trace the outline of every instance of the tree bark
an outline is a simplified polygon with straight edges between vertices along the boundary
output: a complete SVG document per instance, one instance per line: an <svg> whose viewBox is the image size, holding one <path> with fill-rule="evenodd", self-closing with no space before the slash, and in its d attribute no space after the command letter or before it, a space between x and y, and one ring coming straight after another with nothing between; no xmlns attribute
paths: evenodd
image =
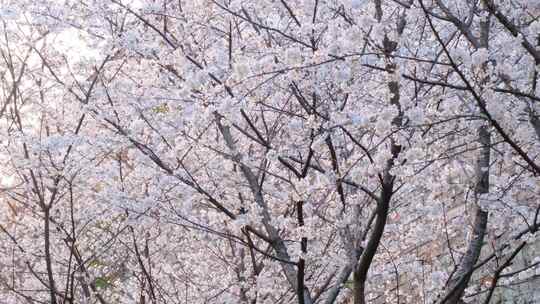
<svg viewBox="0 0 540 304"><path fill-rule="evenodd" d="M455 304L460 303L464 292L468 285L472 275L473 269L479 258L483 244L486 231L488 216L488 212L483 210L478 204L481 195L489 192L489 181L490 147L491 141L489 132L484 125L479 130L478 140L482 147L480 153L477 163L476 172L475 199L476 199L475 214L473 226L473 235L469 243L467 250L460 263L458 270L455 274L449 285L449 291L443 301L443 303Z"/></svg>

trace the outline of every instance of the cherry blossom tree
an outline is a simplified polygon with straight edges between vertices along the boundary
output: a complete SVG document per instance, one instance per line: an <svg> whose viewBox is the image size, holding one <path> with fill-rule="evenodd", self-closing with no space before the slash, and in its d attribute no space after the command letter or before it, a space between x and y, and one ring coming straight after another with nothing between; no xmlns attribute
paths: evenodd
<svg viewBox="0 0 540 304"><path fill-rule="evenodd" d="M409 303L535 303L540 297L532 288L540 276L539 220L540 128L537 87L540 70L540 5L539 1L349 0L254 1L240 0L97 0L4 1L0 10L1 148L0 293L7 303Z"/></svg>

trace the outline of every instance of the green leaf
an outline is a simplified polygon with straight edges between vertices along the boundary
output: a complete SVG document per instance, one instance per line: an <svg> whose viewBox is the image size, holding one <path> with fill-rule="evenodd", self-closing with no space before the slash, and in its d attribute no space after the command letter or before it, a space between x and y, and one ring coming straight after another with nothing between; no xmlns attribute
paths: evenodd
<svg viewBox="0 0 540 304"><path fill-rule="evenodd" d="M96 287L97 288L106 288L111 285L110 279L106 277L99 277L95 279L94 284Z"/></svg>
<svg viewBox="0 0 540 304"><path fill-rule="evenodd" d="M159 106L154 107L153 110L156 113L165 113L169 112L169 108L167 103L165 103Z"/></svg>
<svg viewBox="0 0 540 304"><path fill-rule="evenodd" d="M106 266L106 264L105 264L99 260L95 259L91 261L90 261L88 265L89 267L93 267Z"/></svg>

